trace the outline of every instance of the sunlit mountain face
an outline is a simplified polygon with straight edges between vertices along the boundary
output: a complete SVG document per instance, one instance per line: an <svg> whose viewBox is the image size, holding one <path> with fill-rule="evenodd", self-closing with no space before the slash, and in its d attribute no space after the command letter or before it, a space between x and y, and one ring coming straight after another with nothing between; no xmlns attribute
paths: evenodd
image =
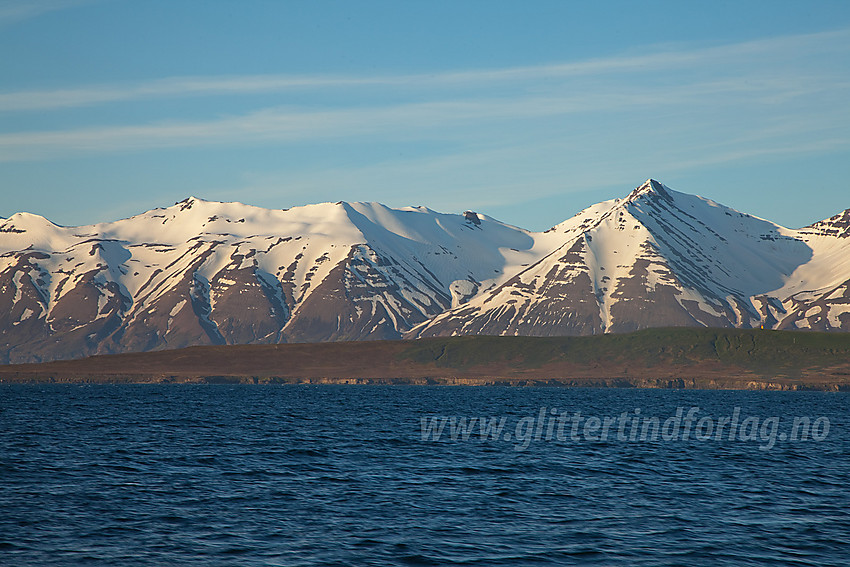
<svg viewBox="0 0 850 567"><path fill-rule="evenodd" d="M110 223L64 228L36 215L20 213L0 222L0 360L7 363L73 358L94 354L178 348L192 345L396 339L443 335L590 335L664 326L693 326L850 331L850 210L802 229L790 229L649 180L623 198L596 204L545 232L526 231L472 211L446 215L424 207L392 208L376 203L326 203L288 209L269 209L190 198L171 206Z"/></svg>

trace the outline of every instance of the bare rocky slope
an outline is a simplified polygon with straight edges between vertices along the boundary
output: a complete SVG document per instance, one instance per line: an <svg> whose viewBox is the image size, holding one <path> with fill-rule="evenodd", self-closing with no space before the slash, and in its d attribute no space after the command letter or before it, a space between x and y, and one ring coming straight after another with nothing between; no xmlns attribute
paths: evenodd
<svg viewBox="0 0 850 567"><path fill-rule="evenodd" d="M191 199L115 222L79 227L60 227L37 215L19 213L0 221L0 363L35 362L111 353L170 349L194 345L369 340L474 334L509 335L590 335L664 326L693 326L850 331L850 210L802 229L791 230L649 180L626 197L592 206L544 233L526 231L477 213L442 214L423 207L394 209L375 203L329 203L279 210Z"/></svg>

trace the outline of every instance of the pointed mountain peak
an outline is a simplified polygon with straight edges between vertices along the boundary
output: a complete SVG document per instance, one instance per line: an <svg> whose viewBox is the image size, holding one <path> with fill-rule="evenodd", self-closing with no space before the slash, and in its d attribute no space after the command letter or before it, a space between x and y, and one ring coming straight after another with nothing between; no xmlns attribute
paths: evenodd
<svg viewBox="0 0 850 567"><path fill-rule="evenodd" d="M627 202L631 202L641 197L656 195L669 200L671 197L668 188L663 184L653 179L649 179L631 192L626 199Z"/></svg>

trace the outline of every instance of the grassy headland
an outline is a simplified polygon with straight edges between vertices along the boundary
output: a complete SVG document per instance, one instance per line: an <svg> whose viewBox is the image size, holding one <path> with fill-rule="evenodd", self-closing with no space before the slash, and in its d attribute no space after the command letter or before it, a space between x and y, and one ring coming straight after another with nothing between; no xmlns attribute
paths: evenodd
<svg viewBox="0 0 850 567"><path fill-rule="evenodd" d="M729 329L669 328L645 330L627 334L582 337L509 337L475 336L438 338L409 341L393 341L214 346L193 347L185 349L90 357L85 359L0 367L0 382L24 382L152 383L161 382L306 383L468 384L473 385L489 384L697 388L850 390L850 334Z"/></svg>

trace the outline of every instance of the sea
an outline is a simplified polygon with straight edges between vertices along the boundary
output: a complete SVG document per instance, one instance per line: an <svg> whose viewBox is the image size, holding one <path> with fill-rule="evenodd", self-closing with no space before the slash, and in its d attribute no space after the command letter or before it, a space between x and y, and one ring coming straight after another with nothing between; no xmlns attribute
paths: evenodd
<svg viewBox="0 0 850 567"><path fill-rule="evenodd" d="M0 566L154 566L583 565L616 566L845 566L850 564L850 397L849 393L425 386L243 385L15 385L0 385Z"/></svg>

